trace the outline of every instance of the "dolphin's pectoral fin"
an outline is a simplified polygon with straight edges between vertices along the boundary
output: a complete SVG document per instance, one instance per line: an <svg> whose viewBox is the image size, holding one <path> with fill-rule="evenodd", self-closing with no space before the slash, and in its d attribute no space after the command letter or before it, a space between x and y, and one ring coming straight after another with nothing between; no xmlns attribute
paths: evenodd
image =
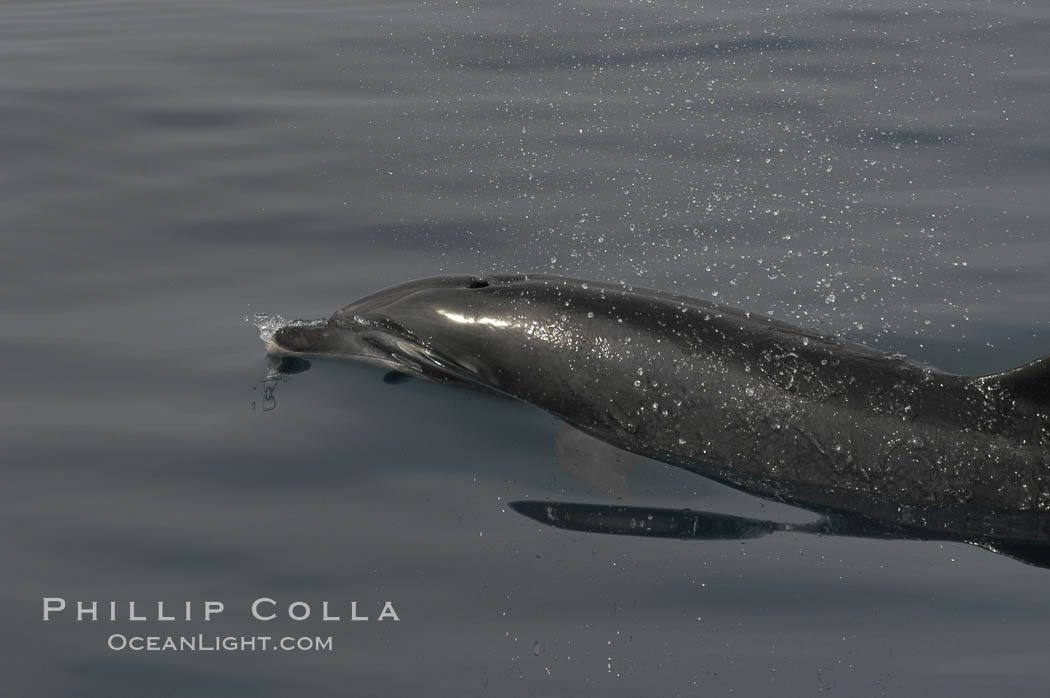
<svg viewBox="0 0 1050 698"><path fill-rule="evenodd" d="M711 540L732 540L758 538L774 532L788 529L785 525L774 522L711 512L657 508L599 505L542 501L515 501L508 504L514 510L541 523L568 530L606 534L678 539Z"/></svg>
<svg viewBox="0 0 1050 698"><path fill-rule="evenodd" d="M783 532L880 539L924 539L899 531L879 528L876 523L857 518L832 514L806 524L790 524L712 512L658 508L527 500L508 502L512 509L538 522L565 530L595 533L690 540L739 540L756 538L777 532ZM1050 546L986 542L972 544L989 551L1036 567L1050 568Z"/></svg>
<svg viewBox="0 0 1050 698"><path fill-rule="evenodd" d="M629 475L641 461L640 457L617 448L570 426L566 425L561 430L555 440L555 454L562 466L576 479L606 494L612 495L618 499L632 499L627 480Z"/></svg>
<svg viewBox="0 0 1050 698"><path fill-rule="evenodd" d="M687 509L677 509L539 501L516 501L508 503L511 508L537 521L562 529L597 533L665 538L708 540L726 540L755 538L778 532L881 539L905 539L913 536L879 527L877 523L860 518L837 514L825 514L810 522L797 524L758 519L727 514Z"/></svg>

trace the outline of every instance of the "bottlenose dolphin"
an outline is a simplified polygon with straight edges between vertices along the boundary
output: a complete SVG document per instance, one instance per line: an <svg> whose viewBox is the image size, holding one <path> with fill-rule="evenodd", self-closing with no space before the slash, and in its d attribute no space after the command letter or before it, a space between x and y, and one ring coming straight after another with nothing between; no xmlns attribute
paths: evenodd
<svg viewBox="0 0 1050 698"><path fill-rule="evenodd" d="M1050 545L1050 356L998 374L970 377L943 372L900 355L892 355L762 315L672 293L553 275L442 276L409 282L375 293L343 308L322 324L281 328L267 344L269 354L281 357L354 359L406 374L514 398L547 410L579 430L626 451L670 463L760 496L825 513L844 513L876 523L889 534L974 542L987 547Z"/></svg>

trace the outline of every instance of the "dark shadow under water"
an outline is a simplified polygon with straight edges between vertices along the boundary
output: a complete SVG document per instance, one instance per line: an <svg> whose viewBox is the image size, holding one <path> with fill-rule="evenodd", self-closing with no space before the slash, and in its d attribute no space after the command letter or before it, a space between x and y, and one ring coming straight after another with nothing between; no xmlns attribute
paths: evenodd
<svg viewBox="0 0 1050 698"><path fill-rule="evenodd" d="M705 511L546 501L521 500L508 503L512 509L536 521L558 528L581 532L688 540L712 540L753 539L779 532L808 533L820 535L897 540L931 540L925 536L914 534L856 515L845 513L826 514L814 522L802 524L791 524ZM1034 566L1050 569L1050 545L1031 545L988 543L974 543L985 549Z"/></svg>

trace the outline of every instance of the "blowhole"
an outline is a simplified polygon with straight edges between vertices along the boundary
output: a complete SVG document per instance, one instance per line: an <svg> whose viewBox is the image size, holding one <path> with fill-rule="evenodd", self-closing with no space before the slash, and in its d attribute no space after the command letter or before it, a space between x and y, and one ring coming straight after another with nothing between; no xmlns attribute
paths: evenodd
<svg viewBox="0 0 1050 698"><path fill-rule="evenodd" d="M474 278L470 280L467 285L467 289L477 289L484 288L489 286L489 282L487 280Z"/></svg>

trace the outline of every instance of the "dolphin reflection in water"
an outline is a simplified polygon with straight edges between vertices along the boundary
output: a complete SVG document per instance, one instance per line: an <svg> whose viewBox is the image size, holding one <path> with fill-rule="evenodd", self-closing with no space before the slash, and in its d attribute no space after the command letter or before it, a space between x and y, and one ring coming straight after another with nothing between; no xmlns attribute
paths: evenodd
<svg viewBox="0 0 1050 698"><path fill-rule="evenodd" d="M748 492L819 512L821 522L794 530L851 535L965 541L1040 565L1050 558L1050 356L992 376L960 376L762 315L671 293L548 275L441 276L413 281L372 294L336 312L326 323L282 327L267 342L268 353L285 361L287 370L303 370L309 358L341 358L371 363L395 372L509 397L543 408L582 432L619 449L681 467ZM783 530L783 525L716 514L555 503L516 502L516 510L552 525L580 530L696 538L748 537Z"/></svg>

